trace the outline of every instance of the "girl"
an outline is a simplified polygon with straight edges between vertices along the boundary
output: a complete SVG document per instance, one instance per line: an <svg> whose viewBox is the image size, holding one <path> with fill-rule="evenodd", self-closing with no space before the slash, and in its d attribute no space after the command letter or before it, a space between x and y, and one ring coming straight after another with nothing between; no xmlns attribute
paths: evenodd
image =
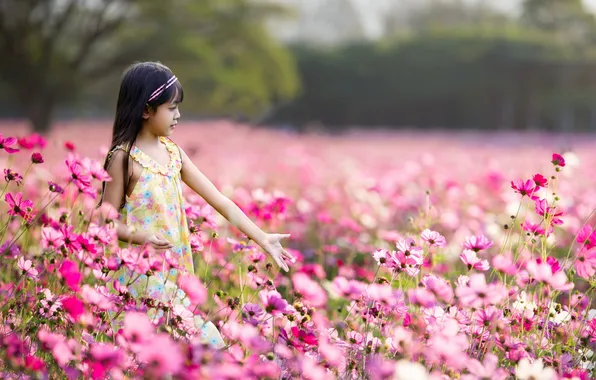
<svg viewBox="0 0 596 380"><path fill-rule="evenodd" d="M144 62L134 64L125 70L121 83L113 129L111 148L103 165L113 180L103 184L104 190L101 198L119 210L120 220L115 223L119 241L140 245L150 244L155 250L170 250L177 258L182 269L194 275L189 233L182 194L182 181L201 196L233 225L267 252L282 269L288 272L288 267L284 260L294 261L293 257L282 247L279 240L291 236L287 234L268 234L259 229L233 202L218 191L193 163L182 149L169 138L176 127L180 114L178 106L183 100L183 90L181 84L167 67L157 62ZM148 297L164 302L183 303L186 295L175 285L179 273L172 269L168 273L158 272L148 278L143 275L129 287L131 295ZM225 345L213 323L204 323L199 319L203 340L218 348ZM122 271L117 275L120 283L127 284L134 274Z"/></svg>

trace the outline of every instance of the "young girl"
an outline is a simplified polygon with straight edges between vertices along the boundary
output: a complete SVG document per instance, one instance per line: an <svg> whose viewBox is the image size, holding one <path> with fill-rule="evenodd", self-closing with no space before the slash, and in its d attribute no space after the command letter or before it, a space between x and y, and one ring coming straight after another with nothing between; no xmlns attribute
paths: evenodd
<svg viewBox="0 0 596 380"><path fill-rule="evenodd" d="M229 199L221 193L197 168L182 149L169 138L176 127L180 114L178 106L183 100L183 90L179 81L166 66L155 62L135 63L125 71L122 79L114 122L111 147L104 165L113 180L104 184L103 199L119 210L120 220L116 222L118 239L122 242L138 245L150 244L156 250L170 250L178 259L181 269L194 274L190 243L190 235L185 212L182 185L182 181L201 196L233 225L267 252L282 269L289 271L285 260L293 261L293 257L281 246L280 240L290 236L286 234L269 234L262 231ZM132 296L150 297L163 302L183 303L186 295L176 287L177 271L172 269L168 273L158 272L148 278L143 275L129 287ZM220 334L212 323L199 320L203 341L219 348L224 345ZM135 274L123 270L118 275L118 281L125 286Z"/></svg>

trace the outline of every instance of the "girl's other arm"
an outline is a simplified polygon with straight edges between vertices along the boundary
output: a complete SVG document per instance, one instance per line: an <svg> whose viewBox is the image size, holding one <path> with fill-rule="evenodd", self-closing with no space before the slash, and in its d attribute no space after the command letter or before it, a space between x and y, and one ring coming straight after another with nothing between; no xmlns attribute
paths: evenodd
<svg viewBox="0 0 596 380"><path fill-rule="evenodd" d="M123 165L127 155L123 150L116 150L113 154L108 165L108 173L112 180L106 183L103 197L103 201L108 203L116 209L120 207L125 195L124 186ZM172 248L172 244L158 236L150 235L140 231L134 231L134 229L116 219L115 223L118 239L121 241L134 244L141 245L149 243L156 249L167 249ZM129 162L129 167L132 167L133 162Z"/></svg>
<svg viewBox="0 0 596 380"><path fill-rule="evenodd" d="M182 149L180 149L182 157L182 180L234 226L237 228L249 238L254 241L273 257L277 264L286 271L288 271L287 265L284 261L283 256L293 262L293 256L283 249L280 243L281 239L289 237L289 234L268 234L264 232L251 221L234 202L220 192L213 184L194 164Z"/></svg>

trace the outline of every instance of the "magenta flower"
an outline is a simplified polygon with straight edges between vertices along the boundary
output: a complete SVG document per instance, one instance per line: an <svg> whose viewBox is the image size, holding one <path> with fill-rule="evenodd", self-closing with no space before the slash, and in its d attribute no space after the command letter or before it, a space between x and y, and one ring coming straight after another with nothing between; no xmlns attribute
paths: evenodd
<svg viewBox="0 0 596 380"><path fill-rule="evenodd" d="M259 292L259 297L261 301L264 305L266 312L274 315L279 314L286 314L291 311L290 306L285 299L284 300L280 293L274 290L263 290Z"/></svg>
<svg viewBox="0 0 596 380"><path fill-rule="evenodd" d="M588 225L584 225L578 233L577 236L576 241L584 246L588 250L596 246L596 229L593 227Z"/></svg>
<svg viewBox="0 0 596 380"><path fill-rule="evenodd" d="M261 307L255 304L248 303L243 306L242 312L243 320L246 322L256 326L260 323L262 317L265 313Z"/></svg>
<svg viewBox="0 0 596 380"><path fill-rule="evenodd" d="M41 244L44 249L48 250L50 249L57 250L64 244L63 235L58 231L51 227L44 227L42 230L42 237Z"/></svg>
<svg viewBox="0 0 596 380"><path fill-rule="evenodd" d="M23 178L20 174L16 172L11 169L5 168L4 171L5 176L4 177L6 182L9 183L14 180L18 187L23 182Z"/></svg>
<svg viewBox="0 0 596 380"><path fill-rule="evenodd" d="M33 218L33 202L30 200L23 200L23 196L20 192L13 195L12 193L8 193L4 196L9 208L8 214L12 216L21 216L24 220L28 221Z"/></svg>
<svg viewBox="0 0 596 380"><path fill-rule="evenodd" d="M479 236L471 236L466 238L463 247L470 250L477 252L490 248L493 244L485 235L481 235Z"/></svg>
<svg viewBox="0 0 596 380"><path fill-rule="evenodd" d="M565 159L560 155L556 153L553 153L551 163L555 166L565 167Z"/></svg>
<svg viewBox="0 0 596 380"><path fill-rule="evenodd" d="M82 278L82 276L78 269L78 265L74 262L70 260L64 260L59 270L59 272L65 283L70 289L74 291L78 291L80 287L80 283Z"/></svg>
<svg viewBox="0 0 596 380"><path fill-rule="evenodd" d="M523 222L521 226L524 231L529 232L532 234L536 236L546 235L546 236L550 235L553 231L552 225L551 227L549 224L548 233L547 235L545 230L540 223L536 224L530 222L526 220L526 221Z"/></svg>
<svg viewBox="0 0 596 380"><path fill-rule="evenodd" d="M541 187L546 187L548 184L548 182L546 178L540 174L535 174L532 179L533 180L535 184L537 189Z"/></svg>
<svg viewBox="0 0 596 380"><path fill-rule="evenodd" d="M63 193L63 188L57 184L51 181L48 181L48 187L50 192L59 193Z"/></svg>
<svg viewBox="0 0 596 380"><path fill-rule="evenodd" d="M460 258L467 266L469 270L474 269L482 271L485 271L489 269L489 264L487 260L482 260L478 258L476 252L472 250L466 249L460 254Z"/></svg>
<svg viewBox="0 0 596 380"><path fill-rule="evenodd" d="M80 317L84 312L84 304L77 298L72 296L66 298L62 300L62 306L73 319L73 320L78 321Z"/></svg>
<svg viewBox="0 0 596 380"><path fill-rule="evenodd" d="M31 157L31 162L34 164L40 164L44 162L44 160L41 154L39 153L33 153Z"/></svg>
<svg viewBox="0 0 596 380"><path fill-rule="evenodd" d="M11 148L11 146L17 143L17 139L14 137L8 137L4 138L1 132L0 135L0 150L4 149L6 152L10 154L19 152L19 149L13 148Z"/></svg>
<svg viewBox="0 0 596 380"><path fill-rule="evenodd" d="M88 173L78 160L66 160L65 162L70 173L70 176L72 180L79 189L84 192L91 186L91 179Z"/></svg>
<svg viewBox="0 0 596 380"><path fill-rule="evenodd" d="M549 206L547 200L541 199L543 200L535 200L535 209L536 213L546 219L550 220L552 224L559 225L564 223L560 218L557 218L563 214L562 212L557 212L556 207Z"/></svg>
<svg viewBox="0 0 596 380"><path fill-rule="evenodd" d="M511 188L515 190L515 192L521 194L522 197L527 196L534 200L539 198L533 194L539 189L535 187L533 180L525 180L527 181L519 180L516 181L511 181Z"/></svg>
<svg viewBox="0 0 596 380"><path fill-rule="evenodd" d="M425 241L431 246L443 247L447 245L446 240L439 232L433 231L426 229L421 233L421 238Z"/></svg>
<svg viewBox="0 0 596 380"><path fill-rule="evenodd" d="M117 368L123 364L124 358L122 351L120 348L109 343L94 343L89 350L90 356L93 361L93 370L95 378L105 378L106 373L110 371L113 368Z"/></svg>

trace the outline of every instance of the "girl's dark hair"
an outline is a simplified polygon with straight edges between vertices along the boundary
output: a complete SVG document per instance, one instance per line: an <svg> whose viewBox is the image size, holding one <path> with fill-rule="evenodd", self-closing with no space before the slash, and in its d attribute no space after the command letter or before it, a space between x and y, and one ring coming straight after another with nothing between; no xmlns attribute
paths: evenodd
<svg viewBox="0 0 596 380"><path fill-rule="evenodd" d="M107 172L110 162L110 158L116 147L123 146L126 153L126 158L123 165L124 187L124 194L126 194L129 186L129 168L130 150L134 144L142 127L143 113L148 109L154 110L161 105L168 102L180 103L183 99L183 88L178 80L154 99L148 101L152 93L173 77L172 71L164 65L158 62L140 62L131 65L124 71L121 82L117 104L110 149L104 163L104 168ZM105 181L102 185L102 193L98 207L102 204L105 187Z"/></svg>

